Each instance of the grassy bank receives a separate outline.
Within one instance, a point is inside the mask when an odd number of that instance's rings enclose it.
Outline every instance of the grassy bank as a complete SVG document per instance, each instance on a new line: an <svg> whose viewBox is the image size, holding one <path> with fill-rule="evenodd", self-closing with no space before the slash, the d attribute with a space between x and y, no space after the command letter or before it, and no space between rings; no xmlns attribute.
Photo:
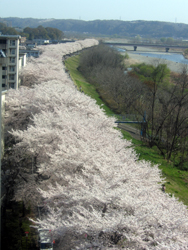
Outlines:
<svg viewBox="0 0 188 250"><path fill-rule="evenodd" d="M176 197L186 205L188 205L188 172L180 170L174 167L172 163L168 163L164 160L162 156L159 155L158 151L155 147L151 149L149 148L140 141L136 140L130 136L128 132L122 130L122 133L125 139L132 140L133 146L138 154L140 159L149 160L154 164L158 164L160 169L162 170L163 177L167 178L166 179L166 192L172 194ZM77 69L79 62L79 56L73 56L75 57L68 58L65 63L66 68L68 69L72 79L77 87L92 98L95 99L97 104L101 106L103 104L102 108L104 109L107 115L114 114L105 104L100 98L97 92L95 87L87 82L86 80Z"/></svg>
<svg viewBox="0 0 188 250"><path fill-rule="evenodd" d="M81 73L77 70L77 68L79 64L79 56L74 56L69 58L65 61L65 65L68 70L69 70L71 77L78 89L82 91L87 95L96 100L96 102L99 106L103 105L102 107L105 111L107 115L110 115L114 113L110 110L110 108L105 105L104 104L96 90L95 86L92 85L88 83Z"/></svg>

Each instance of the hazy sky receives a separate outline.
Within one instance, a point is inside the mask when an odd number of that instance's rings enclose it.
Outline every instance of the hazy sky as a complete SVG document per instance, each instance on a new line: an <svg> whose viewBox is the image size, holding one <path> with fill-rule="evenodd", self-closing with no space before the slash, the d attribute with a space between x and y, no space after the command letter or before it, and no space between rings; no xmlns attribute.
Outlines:
<svg viewBox="0 0 188 250"><path fill-rule="evenodd" d="M17 17L26 18L26 17L39 18L71 19L92 20L100 19L103 20L126 20L130 21L135 20L152 20L173 22L184 23L188 23L188 0L0 0L0 17Z"/></svg>

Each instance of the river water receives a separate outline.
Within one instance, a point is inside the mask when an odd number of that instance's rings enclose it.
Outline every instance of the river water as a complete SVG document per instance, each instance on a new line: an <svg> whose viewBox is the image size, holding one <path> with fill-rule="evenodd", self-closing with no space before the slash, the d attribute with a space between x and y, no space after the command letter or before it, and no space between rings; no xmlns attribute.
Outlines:
<svg viewBox="0 0 188 250"><path fill-rule="evenodd" d="M188 59L185 59L183 55L178 53L172 53L168 52L164 53L156 52L158 53L150 52L142 52L134 51L136 52L132 52L130 53L140 55L148 57L157 58L165 60L173 61L174 62L186 64L188 65ZM117 51L121 53L126 52L126 50L124 49L119 48L115 48Z"/></svg>
<svg viewBox="0 0 188 250"><path fill-rule="evenodd" d="M172 53L166 52L168 53L154 53L150 52L152 53L145 52L147 53L143 52L134 52L135 54L139 54L143 56L149 57L158 58L165 60L168 60L179 63L188 64L188 59L185 59L183 55L182 54Z"/></svg>

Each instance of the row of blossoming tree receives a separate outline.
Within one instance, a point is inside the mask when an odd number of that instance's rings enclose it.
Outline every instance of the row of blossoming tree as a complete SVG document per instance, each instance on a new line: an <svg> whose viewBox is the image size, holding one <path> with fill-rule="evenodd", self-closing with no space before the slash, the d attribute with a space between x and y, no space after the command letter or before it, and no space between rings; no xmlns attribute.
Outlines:
<svg viewBox="0 0 188 250"><path fill-rule="evenodd" d="M33 222L39 227L50 229L57 240L59 249L110 249L108 247L130 249L188 249L188 214L186 206L161 191L161 185L164 181L161 177L161 173L157 166L145 161L140 161L129 141L123 140L120 132L114 128L114 119L106 117L102 109L89 97L78 91L62 64L62 56L99 44L96 40L91 39L68 44L54 45L41 47L42 53L39 58L31 60L22 72L22 87L18 90L9 90L7 97L6 128L10 131L6 137L8 144L9 155L7 162L17 170L17 177L15 181L15 199L21 199L30 204L43 206L44 213Z"/></svg>

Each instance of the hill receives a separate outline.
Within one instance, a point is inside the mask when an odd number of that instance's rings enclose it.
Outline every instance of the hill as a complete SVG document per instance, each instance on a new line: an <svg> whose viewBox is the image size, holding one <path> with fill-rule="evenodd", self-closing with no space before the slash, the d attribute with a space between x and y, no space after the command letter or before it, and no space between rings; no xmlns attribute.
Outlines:
<svg viewBox="0 0 188 250"><path fill-rule="evenodd" d="M40 25L44 27L51 27L56 28L64 32L73 32L92 35L118 36L122 37L129 36L134 36L139 35L143 37L161 37L188 38L188 25L181 23L176 23L153 21L144 21L140 20L134 21L109 20L100 20L88 21L68 19L43 19L25 18L10 17L6 18L0 18L0 22L4 22L10 26L22 28L29 27L34 28Z"/></svg>

